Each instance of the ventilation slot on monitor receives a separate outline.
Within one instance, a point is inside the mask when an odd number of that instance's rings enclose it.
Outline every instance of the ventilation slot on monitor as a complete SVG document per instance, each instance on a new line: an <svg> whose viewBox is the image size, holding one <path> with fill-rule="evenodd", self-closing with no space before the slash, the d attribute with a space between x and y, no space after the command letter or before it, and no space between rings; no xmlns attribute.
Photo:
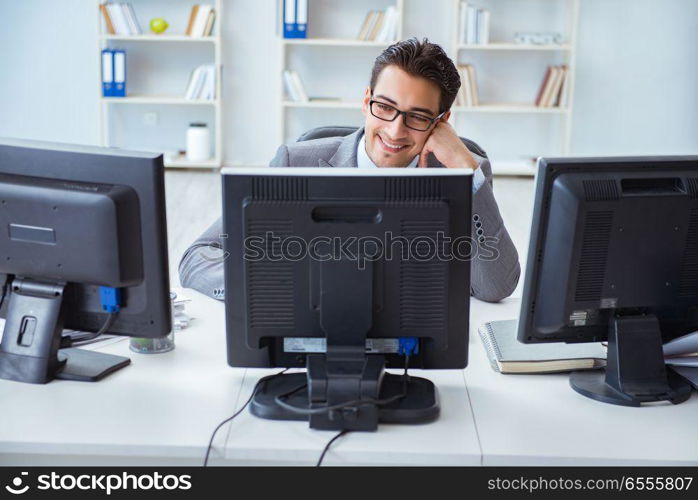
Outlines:
<svg viewBox="0 0 698 500"><path fill-rule="evenodd" d="M272 177L260 176L253 179L253 195L254 199L263 200L292 200L296 201L301 200L307 200L307 179L300 177Z"/></svg>
<svg viewBox="0 0 698 500"><path fill-rule="evenodd" d="M609 242L613 216L613 211L604 211L602 212L588 212L585 221L581 253L579 263L575 301L600 301L603 286Z"/></svg>
<svg viewBox="0 0 698 500"><path fill-rule="evenodd" d="M247 238L256 237L258 242L254 246L256 251L246 253L245 263L247 282L247 311L251 328L294 328L293 264L291 260L282 258L282 240L292 234L292 224L290 220L269 220L265 221L247 221Z"/></svg>
<svg viewBox="0 0 698 500"><path fill-rule="evenodd" d="M385 178L385 199L391 201L416 200L437 200L442 198L442 178L438 178L432 177L428 178L410 177Z"/></svg>
<svg viewBox="0 0 698 500"><path fill-rule="evenodd" d="M402 248L403 252L400 268L400 327L402 331L419 331L445 329L447 314L446 304L448 262L436 258L436 252L441 251L437 246L437 233L446 233L446 223L442 221L403 221L401 225L401 235L409 243ZM392 258L401 258L397 254Z"/></svg>
<svg viewBox="0 0 698 500"><path fill-rule="evenodd" d="M687 183L688 193L690 194L691 198L698 198L698 178L688 178L686 179Z"/></svg>
<svg viewBox="0 0 698 500"><path fill-rule="evenodd" d="M611 179L607 180L587 180L583 181L584 192L586 201L602 201L617 200L619 197L618 189L616 181Z"/></svg>
<svg viewBox="0 0 698 500"><path fill-rule="evenodd" d="M683 297L690 296L698 296L698 209L692 209L690 213L690 217L684 253L682 261L680 285L679 286L679 296ZM690 180L696 180L690 178L689 183L690 187Z"/></svg>

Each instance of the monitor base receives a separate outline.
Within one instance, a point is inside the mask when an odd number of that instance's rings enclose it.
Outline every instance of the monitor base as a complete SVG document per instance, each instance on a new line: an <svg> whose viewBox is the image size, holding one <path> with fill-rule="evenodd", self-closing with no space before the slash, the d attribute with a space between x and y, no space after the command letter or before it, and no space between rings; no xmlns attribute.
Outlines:
<svg viewBox="0 0 698 500"><path fill-rule="evenodd" d="M308 375L304 372L266 377L261 379L255 389L255 393L250 405L251 413L260 418L275 420L291 420L308 421L310 416L286 410L275 403L275 398L291 392L295 389L299 390L283 400L297 408L310 409L307 387ZM405 424L419 424L431 422L438 418L440 411L437 391L433 383L427 379L409 376L406 396L387 405L377 407L378 421L382 423ZM400 394L403 390L403 375L385 374L381 385L379 399L386 399ZM345 418L339 418L343 423L342 427L327 430L375 430L373 429L355 429L348 425Z"/></svg>
<svg viewBox="0 0 698 500"><path fill-rule="evenodd" d="M668 401L674 404L679 404L687 400L691 395L691 386L670 370L667 371L668 385L668 391L660 394L651 394L641 395L624 393L615 389L606 383L606 374L604 370L574 371L570 376L570 386L578 393L589 398L606 403L618 405L638 407L645 403L651 403L663 401Z"/></svg>
<svg viewBox="0 0 698 500"><path fill-rule="evenodd" d="M63 321L62 306L65 283L57 282L52 283L25 279L15 279L11 286L6 321L0 346L0 379L37 384L45 384L56 378L67 380L90 381L97 381L130 363L129 358L79 349L60 349Z"/></svg>
<svg viewBox="0 0 698 500"><path fill-rule="evenodd" d="M618 316L609 323L607 361L605 371L595 371L573 372L570 377L570 385L575 391L589 398L611 404L630 406L640 406L645 403L668 401L676 405L685 401L691 396L691 386L672 371L667 369L664 361L660 323L655 314Z"/></svg>

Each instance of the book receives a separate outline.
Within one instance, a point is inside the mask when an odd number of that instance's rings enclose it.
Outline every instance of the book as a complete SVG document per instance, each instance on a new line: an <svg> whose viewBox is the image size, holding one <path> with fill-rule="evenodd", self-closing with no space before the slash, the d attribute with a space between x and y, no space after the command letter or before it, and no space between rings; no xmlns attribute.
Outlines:
<svg viewBox="0 0 698 500"><path fill-rule="evenodd" d="M115 29L115 34L120 35L131 35L131 31L123 10L120 4L108 3L106 6L114 27Z"/></svg>
<svg viewBox="0 0 698 500"><path fill-rule="evenodd" d="M472 102L472 106L479 106L479 98L476 79L475 74L474 66L467 64L466 67L469 77L469 83L471 88Z"/></svg>
<svg viewBox="0 0 698 500"><path fill-rule="evenodd" d="M357 36L357 40L364 40L366 35L368 32L368 28L374 12L372 9L371 11L367 12L361 27Z"/></svg>
<svg viewBox="0 0 698 500"><path fill-rule="evenodd" d="M518 341L517 336L518 320L491 321L479 327L478 331L492 368L499 373L514 374L551 373L602 368L606 366L606 348L600 343L567 344L563 343L525 344Z"/></svg>
<svg viewBox="0 0 698 500"><path fill-rule="evenodd" d="M113 52L108 49L104 49L101 53L102 59L101 64L103 97L113 97L113 84L114 80L113 75Z"/></svg>
<svg viewBox="0 0 698 500"><path fill-rule="evenodd" d="M123 50L112 50L113 56L113 90L112 97L126 97L126 52Z"/></svg>
<svg viewBox="0 0 698 500"><path fill-rule="evenodd" d="M121 3L120 5L128 22L131 35L141 35L142 31L134 10L130 3Z"/></svg>
<svg viewBox="0 0 698 500"><path fill-rule="evenodd" d="M551 85L551 90L545 105L547 107L552 107L556 106L561 89L562 83L565 78L566 71L565 66L557 66L557 73L553 82Z"/></svg>
<svg viewBox="0 0 698 500"><path fill-rule="evenodd" d="M375 41L378 34L383 24L385 17L385 12L381 11L377 11L376 16L376 20L366 40Z"/></svg>
<svg viewBox="0 0 698 500"><path fill-rule="evenodd" d="M549 107L549 104L553 90L557 83L560 73L558 66L551 66L551 73L546 85L543 95L541 99L540 107Z"/></svg>
<svg viewBox="0 0 698 500"><path fill-rule="evenodd" d="M115 35L116 33L115 29L107 8L107 4L100 4L99 8L103 16L105 22L105 26L108 34Z"/></svg>
<svg viewBox="0 0 698 500"><path fill-rule="evenodd" d="M567 66L563 65L565 69L565 73L563 81L558 100L556 106L563 108L568 108L569 90L569 82L570 78L569 73L570 70Z"/></svg>
<svg viewBox="0 0 698 500"><path fill-rule="evenodd" d="M189 36L191 36L191 32L194 21L196 19L196 15L198 11L199 6L198 5L194 5L191 10L186 30L185 29L185 34Z"/></svg>
<svg viewBox="0 0 698 500"><path fill-rule="evenodd" d="M288 96L293 102L307 102L308 98L306 94L299 76L295 71L289 70L285 70L283 74L284 82Z"/></svg>
<svg viewBox="0 0 698 500"><path fill-rule="evenodd" d="M380 30L375 39L377 41L388 42L393 40L396 38L397 18L397 9L393 6L389 6L385 11L383 22Z"/></svg>
<svg viewBox="0 0 698 500"><path fill-rule="evenodd" d="M477 8L469 4L467 6L467 16L466 39L466 44L477 44Z"/></svg>
<svg viewBox="0 0 698 500"><path fill-rule="evenodd" d="M216 16L216 12L213 8L209 13L208 17L207 22L204 29L203 36L211 36Z"/></svg>
<svg viewBox="0 0 698 500"><path fill-rule="evenodd" d="M547 87L550 76L552 71L552 67L548 66L542 82L537 95L535 102L535 106L541 106L543 96Z"/></svg>
<svg viewBox="0 0 698 500"><path fill-rule="evenodd" d="M195 37L200 37L204 36L204 32L206 25L208 21L209 14L212 10L212 6L207 4L201 4L198 9L190 32L190 36Z"/></svg>
<svg viewBox="0 0 698 500"><path fill-rule="evenodd" d="M380 17L379 12L374 10L369 13L368 23L361 39L364 41L368 41L373 30Z"/></svg>
<svg viewBox="0 0 698 500"><path fill-rule="evenodd" d="M291 71L291 75L295 86L301 101L304 102L308 102L308 98L301 80L300 77L296 71Z"/></svg>
<svg viewBox="0 0 698 500"><path fill-rule="evenodd" d="M477 22L476 20L477 27L476 31L477 35L476 44L489 44L489 33L490 15L490 11L485 9L478 9L477 12Z"/></svg>
<svg viewBox="0 0 698 500"><path fill-rule="evenodd" d="M216 74L214 65L201 65L193 70L190 77L185 94L185 99L192 100L214 100L216 96L215 90L216 82Z"/></svg>

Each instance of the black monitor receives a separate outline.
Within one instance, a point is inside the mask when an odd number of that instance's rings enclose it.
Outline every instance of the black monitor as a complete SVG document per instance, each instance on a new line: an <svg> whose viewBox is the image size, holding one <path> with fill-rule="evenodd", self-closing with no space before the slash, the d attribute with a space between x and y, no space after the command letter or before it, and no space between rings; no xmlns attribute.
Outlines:
<svg viewBox="0 0 698 500"><path fill-rule="evenodd" d="M288 374L266 381L258 389L251 404L252 413L263 418L308 420L317 429L374 430L380 422L423 422L435 419L440 411L434 386L429 380L384 373L384 369L409 367L428 369L462 369L467 365L470 276L470 260L477 252L477 243L471 239L471 171L467 169L425 169L273 168L269 169L225 169L223 179L223 213L228 364L235 367L307 367L307 373Z"/></svg>
<svg viewBox="0 0 698 500"><path fill-rule="evenodd" d="M60 349L71 341L62 337L63 329L151 338L166 336L171 329L163 163L161 155L102 148L0 138L0 312L6 319L0 350L0 378L33 383L46 383L54 378L95 381L129 363L128 358L73 348Z"/></svg>
<svg viewBox="0 0 698 500"><path fill-rule="evenodd" d="M690 396L690 387L664 366L662 342L698 329L698 156L668 157L564 158L540 159L537 173L535 203L517 338L524 343L551 342L590 342L609 341L606 371L573 372L569 382L576 391L591 398L609 403L632 406L658 401L682 402Z"/></svg>

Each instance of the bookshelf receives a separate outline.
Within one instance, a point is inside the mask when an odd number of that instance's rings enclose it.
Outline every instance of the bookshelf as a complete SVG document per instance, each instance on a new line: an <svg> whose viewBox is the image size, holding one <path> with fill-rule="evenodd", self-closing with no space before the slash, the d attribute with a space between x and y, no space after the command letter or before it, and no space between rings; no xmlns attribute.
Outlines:
<svg viewBox="0 0 698 500"><path fill-rule="evenodd" d="M195 1L174 0L166 3L156 0L130 0L143 32L141 35L114 35L108 33L102 13L98 12L98 44L100 97L99 102L101 145L109 147L119 147L161 152L165 155L165 166L169 168L216 169L222 166L223 109L222 90L222 44L223 0L204 1L217 11L211 36L194 37L184 34L191 9ZM126 49L127 97L103 97L101 90L101 51L106 48ZM196 121L207 122L211 135L211 159L191 162L180 152L185 149L187 124ZM193 69L200 64L213 64L215 68L215 100L191 100L184 97L189 77ZM151 34L148 21L154 17L164 17L171 24L164 34ZM94 5L97 10L104 0L97 0ZM135 90L129 85L133 79Z"/></svg>
<svg viewBox="0 0 698 500"><path fill-rule="evenodd" d="M283 38L281 31L283 24L282 14L283 10L283 0L277 0L277 21L281 29L279 30L280 60L279 81L281 101L279 106L280 120L280 144L295 140L294 134L288 125L293 113L302 113L306 110L333 110L338 111L347 110L354 112L361 109L361 101L357 100L355 92L350 99L295 101L289 100L284 84L283 75L284 70L293 69L293 57L312 54L321 59L329 54L328 50L336 49L331 53L333 58L376 57L382 50L403 37L403 24L404 0L393 0L349 3L343 2L352 10L346 14L353 22L342 19L338 22L339 15L329 15L340 7L339 3L327 2L325 6L320 2L309 1L309 13L308 38ZM354 36L358 34L361 22L369 10L384 9L393 5L397 13L396 40L387 41L359 40ZM326 124L340 125L332 122L332 114L325 113L327 120ZM327 12L318 12L324 7ZM331 22L324 22L327 18Z"/></svg>
<svg viewBox="0 0 698 500"><path fill-rule="evenodd" d="M445 43L440 43L457 64L471 63L475 67L481 104L477 106L453 105L451 122L462 137L469 137L483 146L490 157L495 175L533 175L536 156L569 155L572 128L577 26L579 15L579 0L469 0L474 6L491 10L490 44L462 44L459 38L460 21L458 0L434 3L434 14L444 17L448 31ZM391 43L356 40L352 38L352 30L358 31L362 15L369 8L383 9L393 4L399 12L398 38L433 36L427 32L404 33L406 10L405 0L358 3L352 7L353 11L344 10L333 0L322 2L309 2L308 39L280 39L280 142L290 142L307 129L320 125L359 125L363 122L359 97L362 87L353 87L349 92L340 76L351 72L340 65L332 67L332 59L347 59L357 67L359 58L369 64L362 70L367 77L374 56ZM535 105L536 95L548 65L565 64L568 68L568 92L567 105L563 107L539 107ZM309 95L321 92L339 100L293 101L287 97L282 75L285 69L297 70ZM515 43L515 32L557 32L563 36L561 43L525 44ZM327 21L333 17L317 10L337 10L335 16L345 18L347 27L336 27ZM313 32L316 23L323 25Z"/></svg>
<svg viewBox="0 0 698 500"><path fill-rule="evenodd" d="M470 134L476 140L480 140L488 152L495 175L520 175L533 176L535 172L535 157L545 155L565 156L570 154L576 55L576 41L579 13L579 0L525 0L517 2L510 0L477 1L469 0L471 6L491 10L489 44L467 44L461 42L460 0L452 0L452 33L451 57L460 64L471 63L475 67L482 104L475 106L454 106L453 111L453 124L460 135L467 135L470 130L483 130L482 134ZM535 107L535 92L530 92L542 83L546 65L565 64L568 69L567 98L565 107ZM525 44L513 43L514 28L523 31L554 31L562 34L564 42L560 44ZM532 150L522 143L506 147L507 135L487 134L487 130L509 130L512 136L518 130L527 134L535 129L540 149ZM515 94L511 79L530 89L528 102L500 102L497 98L507 100L507 94ZM521 9L527 8L545 19L528 19L529 25L517 25ZM515 68L520 74L500 70L508 64ZM510 78L497 77L497 66L502 73Z"/></svg>

